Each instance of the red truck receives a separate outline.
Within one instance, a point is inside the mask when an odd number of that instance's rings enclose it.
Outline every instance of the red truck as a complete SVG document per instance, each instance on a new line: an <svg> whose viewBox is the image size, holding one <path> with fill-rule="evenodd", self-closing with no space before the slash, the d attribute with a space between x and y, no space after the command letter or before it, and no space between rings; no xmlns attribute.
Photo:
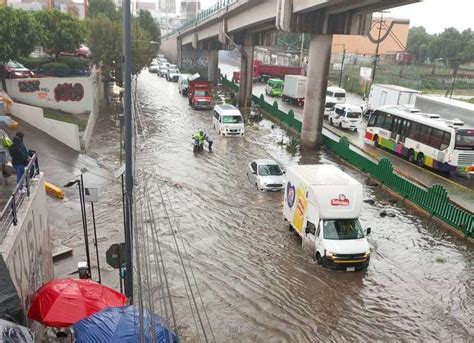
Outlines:
<svg viewBox="0 0 474 343"><path fill-rule="evenodd" d="M210 93L211 89L211 82L204 80L197 79L189 81L188 88L188 95L189 105L196 109L212 109L213 107L212 101L212 97Z"/></svg>
<svg viewBox="0 0 474 343"><path fill-rule="evenodd" d="M302 67L285 66L264 64L259 60L253 60L253 81L262 81L266 82L270 78L277 78L284 79L284 75L304 75L304 68ZM234 72L233 77L235 82L240 82L240 72Z"/></svg>

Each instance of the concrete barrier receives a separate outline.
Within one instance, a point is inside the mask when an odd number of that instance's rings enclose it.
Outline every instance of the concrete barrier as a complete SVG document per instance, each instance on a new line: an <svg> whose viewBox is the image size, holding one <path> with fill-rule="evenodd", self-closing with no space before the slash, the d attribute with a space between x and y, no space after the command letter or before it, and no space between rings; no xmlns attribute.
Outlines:
<svg viewBox="0 0 474 343"><path fill-rule="evenodd" d="M26 122L49 135L64 144L77 151L81 151L81 146L79 134L79 129L77 125L47 118L44 117L43 110L42 108L35 107L18 103L14 103L8 107L12 115Z"/></svg>
<svg viewBox="0 0 474 343"><path fill-rule="evenodd" d="M0 247L0 271L2 275L0 287L0 297L3 301L5 295L9 296L13 301L7 303L16 308L18 314L23 317L24 324L26 324L26 313L31 303L33 293L46 282L53 278L53 268L50 242L51 242L48 219L47 203L44 180L44 174L39 174L39 180L32 183L30 190L30 196L25 198L18 210L18 224L10 226ZM0 315L7 318L9 314L2 314L3 306L0 310ZM23 318L16 317L17 322ZM12 293L11 284L15 287ZM36 329L41 329L41 326L37 325Z"/></svg>

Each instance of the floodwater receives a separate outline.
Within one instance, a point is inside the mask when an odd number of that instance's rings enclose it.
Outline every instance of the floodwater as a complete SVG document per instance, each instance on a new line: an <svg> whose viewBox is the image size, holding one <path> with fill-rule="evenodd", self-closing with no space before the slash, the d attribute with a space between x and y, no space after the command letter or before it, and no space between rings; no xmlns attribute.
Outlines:
<svg viewBox="0 0 474 343"><path fill-rule="evenodd" d="M182 236L213 331L216 342L297 342L344 341L472 341L474 312L473 289L474 274L472 246L437 226L430 219L421 217L410 207L397 203L386 193L378 188L364 187L364 198L374 200L374 204L364 203L361 219L362 226L372 228L372 233L368 238L372 253L370 266L366 272L349 273L326 270L313 261L310 251L301 247L301 240L291 234L282 218L282 193L258 193L246 178L247 163L256 158L273 158L283 165L324 163L337 164L363 183L367 178L324 151L292 156L277 142L289 140L286 134L266 120L247 130L244 137L218 137L212 128L212 111L193 111L178 91L176 85L145 71L139 76L137 93L142 111L140 121L144 130L137 144L137 184L148 188L158 226L180 334L183 341L199 341L167 219L169 215L180 224L172 227ZM197 129L204 129L214 137L214 153L192 154L191 137ZM152 253L142 251L150 261L156 258ZM164 211L162 193L169 211ZM391 215L383 217L379 214L384 210Z"/></svg>

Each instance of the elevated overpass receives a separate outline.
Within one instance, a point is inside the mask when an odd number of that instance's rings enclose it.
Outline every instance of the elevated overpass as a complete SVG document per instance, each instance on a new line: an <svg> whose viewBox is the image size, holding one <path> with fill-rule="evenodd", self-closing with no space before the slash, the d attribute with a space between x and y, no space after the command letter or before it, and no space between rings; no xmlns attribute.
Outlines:
<svg viewBox="0 0 474 343"><path fill-rule="evenodd" d="M215 84L218 78L218 51L238 47L242 55L239 106L246 113L251 107L254 46L276 46L278 31L306 33L311 34L307 78L308 86L306 92L302 136L303 145L307 147L316 147L320 144L326 92L327 78L330 61L332 38L333 34L363 35L368 32L372 19L372 13L382 10L421 1L419 0L218 0L215 5L188 21L178 29L163 36L161 50L170 60L176 63L184 70L207 74Z"/></svg>

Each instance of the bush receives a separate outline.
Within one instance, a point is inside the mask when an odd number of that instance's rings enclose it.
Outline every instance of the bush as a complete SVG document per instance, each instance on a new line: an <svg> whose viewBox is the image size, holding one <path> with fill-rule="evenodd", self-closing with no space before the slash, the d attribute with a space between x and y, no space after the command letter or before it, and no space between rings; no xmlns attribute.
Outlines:
<svg viewBox="0 0 474 343"><path fill-rule="evenodd" d="M50 63L54 61L54 58L47 56L43 57L22 57L18 59L18 63L19 62L29 69L37 69L46 64Z"/></svg>
<svg viewBox="0 0 474 343"><path fill-rule="evenodd" d="M68 71L70 68L67 64L59 62L53 62L42 65L42 69L45 71L58 72Z"/></svg>
<svg viewBox="0 0 474 343"><path fill-rule="evenodd" d="M72 69L79 69L88 68L89 66L89 60L82 58L71 56L66 56L58 59L58 62L64 63Z"/></svg>

